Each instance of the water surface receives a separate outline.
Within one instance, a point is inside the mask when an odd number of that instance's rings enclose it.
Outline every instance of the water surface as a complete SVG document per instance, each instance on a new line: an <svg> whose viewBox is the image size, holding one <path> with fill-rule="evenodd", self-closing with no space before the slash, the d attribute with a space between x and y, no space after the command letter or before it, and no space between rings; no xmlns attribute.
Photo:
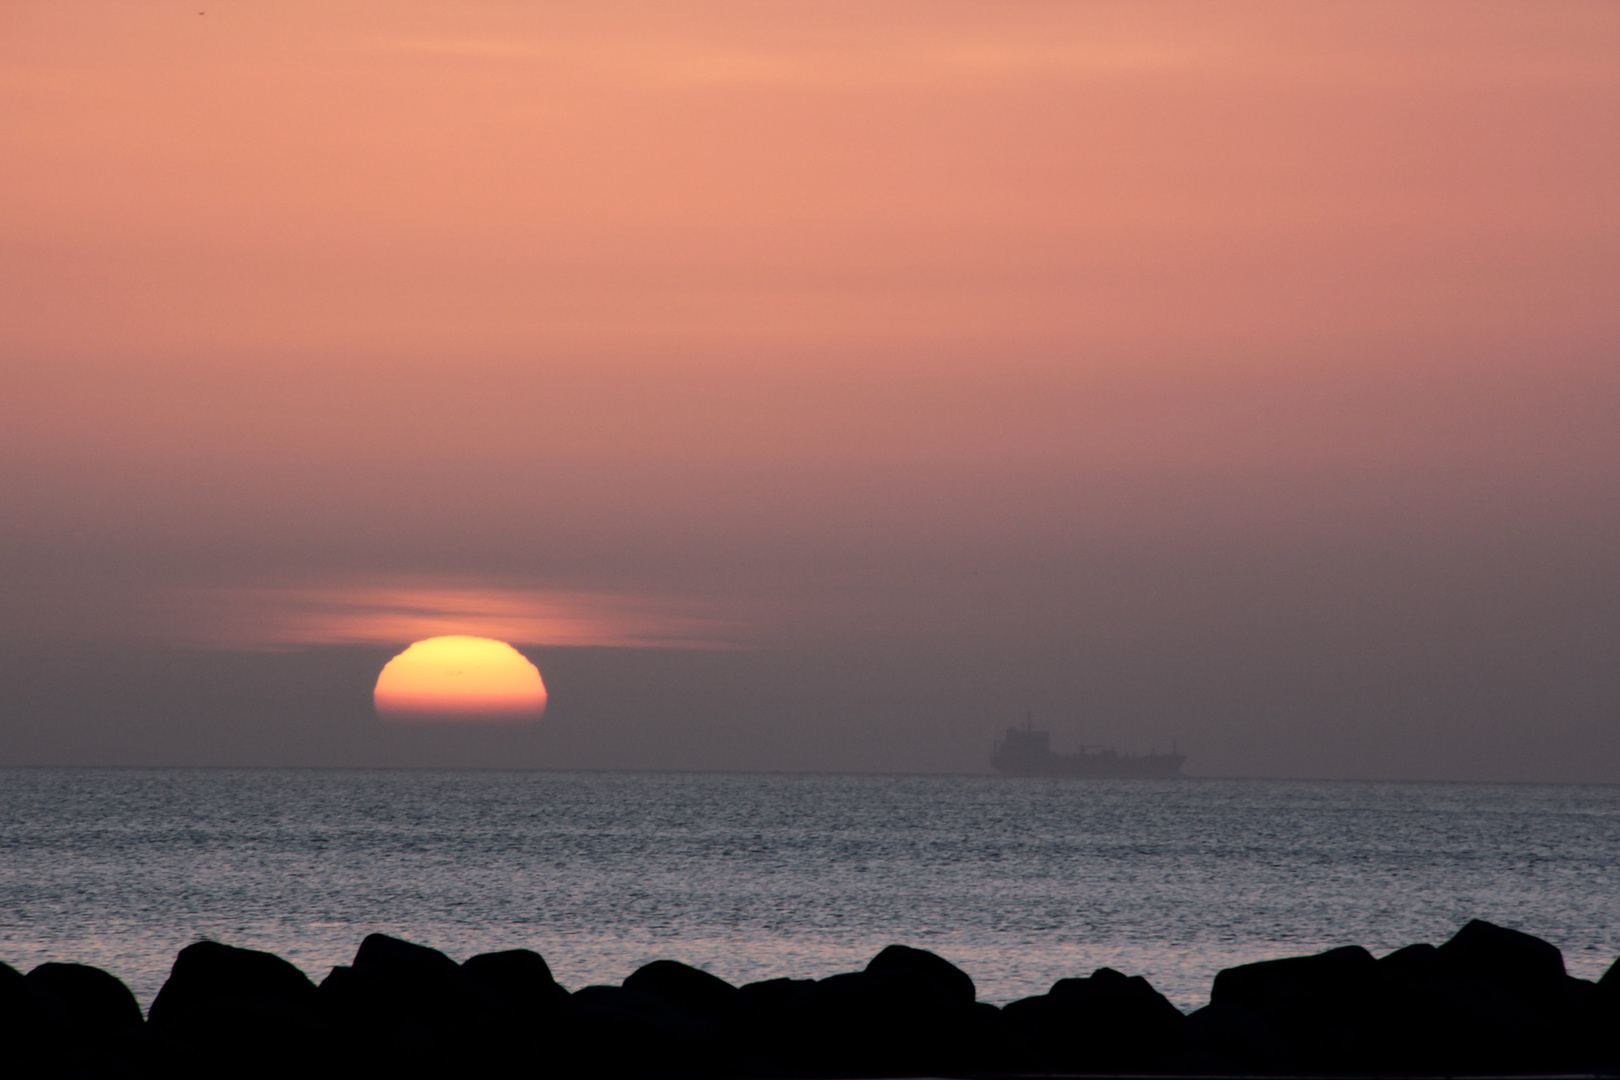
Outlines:
<svg viewBox="0 0 1620 1080"><path fill-rule="evenodd" d="M847 971L896 940L935 950L969 970L985 999L1003 1003L1103 965L1146 976L1183 1009L1203 1004L1215 971L1230 964L1359 942L1379 954L1414 941L1440 942L1471 916L1530 931L1562 947L1572 974L1597 978L1620 949L1620 787L1203 780L1117 781L954 776L227 769L0 769L0 959L24 970L47 959L95 964L116 973L149 1003L181 946L203 937L281 953L317 979L350 958L363 935L378 930L442 948L456 958L507 947L537 948L568 988L620 980L642 963L664 956L696 964L734 982Z"/></svg>

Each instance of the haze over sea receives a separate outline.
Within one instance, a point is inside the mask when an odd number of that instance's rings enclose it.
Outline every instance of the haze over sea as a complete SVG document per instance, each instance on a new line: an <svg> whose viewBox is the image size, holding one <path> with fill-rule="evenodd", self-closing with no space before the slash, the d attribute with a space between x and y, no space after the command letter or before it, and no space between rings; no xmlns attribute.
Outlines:
<svg viewBox="0 0 1620 1080"><path fill-rule="evenodd" d="M181 946L202 937L280 953L319 981L375 930L439 947L457 958L514 946L538 949L567 988L618 981L653 958L682 959L737 983L779 976L817 977L857 967L891 941L932 949L967 969L985 999L1001 1004L1105 965L1146 976L1184 1010L1204 1004L1214 972L1232 964L1356 943L1379 954L1416 941L1440 942L1473 916L1529 931L1562 947L1572 975L1597 978L1620 949L1620 787L1226 780L1128 781L1019 779L987 776L567 772L32 768L0 770L0 959L24 970L48 959L96 964L123 978L148 1005Z"/></svg>

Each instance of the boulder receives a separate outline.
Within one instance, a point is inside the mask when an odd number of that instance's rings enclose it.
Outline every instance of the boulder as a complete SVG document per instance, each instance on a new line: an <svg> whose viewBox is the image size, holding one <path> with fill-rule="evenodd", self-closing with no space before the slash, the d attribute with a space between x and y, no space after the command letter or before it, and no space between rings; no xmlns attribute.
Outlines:
<svg viewBox="0 0 1620 1080"><path fill-rule="evenodd" d="M1502 1072L1545 1072L1581 1069L1592 1059L1594 1038L1588 1029L1589 1001L1597 989L1565 974L1561 955L1554 945L1522 933L1475 919L1439 948L1423 945L1408 946L1378 961L1382 997L1388 1002L1386 1068L1413 1073Z"/></svg>
<svg viewBox="0 0 1620 1080"><path fill-rule="evenodd" d="M1497 986L1515 996L1553 1004L1564 996L1566 971L1560 950L1549 943L1526 933L1475 919L1471 921L1435 951L1438 970L1447 978L1482 981Z"/></svg>
<svg viewBox="0 0 1620 1080"><path fill-rule="evenodd" d="M1347 946L1312 955L1259 962L1226 969L1217 974L1211 993L1211 1004L1239 1006L1261 1020L1287 1044L1286 1054L1298 1067L1326 1072L1383 1071L1388 1043L1385 1001L1379 990L1379 968L1371 953L1358 946Z"/></svg>
<svg viewBox="0 0 1620 1080"><path fill-rule="evenodd" d="M817 983L815 979L799 979L783 977L744 984L738 991L747 1011L761 1023L767 1027L778 1022L790 1003L799 995Z"/></svg>
<svg viewBox="0 0 1620 1080"><path fill-rule="evenodd" d="M187 1011L202 1004L215 1004L223 1000L247 998L279 1002L293 1008L314 1012L318 1009L318 989L302 971L288 961L271 953L239 948L210 941L199 941L180 950L168 979L149 1008L149 1020L156 1024L170 1023Z"/></svg>
<svg viewBox="0 0 1620 1080"><path fill-rule="evenodd" d="M557 1027L558 1039L549 1056L553 1072L561 1075L599 1077L611 1080L637 1080L644 1077L724 1077L759 1074L761 1070L744 1067L744 1058L720 1025L675 1007L660 996L627 987L588 986L574 993Z"/></svg>
<svg viewBox="0 0 1620 1080"><path fill-rule="evenodd" d="M332 1031L321 1014L318 990L301 970L274 954L205 941L182 948L170 975L149 1010L150 1026L213 1063L213 1068L233 1076L275 1078L290 1075L325 1075L334 1064Z"/></svg>
<svg viewBox="0 0 1620 1080"><path fill-rule="evenodd" d="M845 1076L904 1075L943 1071L990 1071L1035 1066L1034 1056L1018 1052L1017 1040L997 1007L975 1002L976 990L969 975L932 952L897 945L884 948L862 971L839 974L814 982L777 979L748 985L740 990L764 1036L764 1046L788 1069L802 1073Z"/></svg>
<svg viewBox="0 0 1620 1080"><path fill-rule="evenodd" d="M903 1076L961 1070L970 1056L969 1027L974 1015L971 1001L965 1002L959 987L929 971L903 966L830 976L794 996L784 1008L777 1029L779 1037L778 1051L790 1067L802 1072L836 1076Z"/></svg>
<svg viewBox="0 0 1620 1080"><path fill-rule="evenodd" d="M934 983L944 992L964 1006L971 1005L976 999L976 988L970 976L950 962L932 952L894 943L883 949L870 961L865 970L869 972L906 972Z"/></svg>
<svg viewBox="0 0 1620 1080"><path fill-rule="evenodd" d="M1166 1072L1205 1074L1238 1073L1260 1075L1299 1072L1297 1043L1251 1010L1232 1002L1213 1002L1187 1016L1188 1049L1167 1061Z"/></svg>
<svg viewBox="0 0 1620 1080"><path fill-rule="evenodd" d="M318 991L327 1015L353 1050L353 1067L364 1073L422 1076L501 1071L517 1067L531 1055L530 1032L498 990L487 986L439 950L375 933L364 939L352 965L335 967Z"/></svg>
<svg viewBox="0 0 1620 1080"><path fill-rule="evenodd" d="M1306 997L1312 1006L1319 1008L1353 1004L1373 989L1377 970L1376 960L1361 946L1344 946L1317 954L1258 962L1225 969L1217 974L1211 992L1211 1002L1225 1001L1243 1005L1262 1015L1290 1006L1299 1007L1290 998Z"/></svg>
<svg viewBox="0 0 1620 1080"><path fill-rule="evenodd" d="M673 960L657 960L642 966L623 982L624 988L653 996L671 1007L696 1017L724 1027L735 1026L740 1020L746 1001L737 987L703 970Z"/></svg>
<svg viewBox="0 0 1620 1080"><path fill-rule="evenodd" d="M1386 983L1392 980L1415 980L1435 977L1439 970L1437 948L1431 944L1419 943L1403 947L1377 960L1380 981Z"/></svg>
<svg viewBox="0 0 1620 1080"><path fill-rule="evenodd" d="M1003 1009L986 1002L976 1002L971 1005L958 1042L957 1070L978 1073L1030 1073L1038 1071L1042 1066L1041 1060L1024 1037L1013 1027Z"/></svg>
<svg viewBox="0 0 1620 1080"><path fill-rule="evenodd" d="M33 968L26 977L26 983L39 999L58 1016L66 1029L85 1034L98 1035L124 1027L142 1025L144 1021L138 1002L125 984L106 971L88 965L49 962Z"/></svg>
<svg viewBox="0 0 1620 1080"><path fill-rule="evenodd" d="M373 933L364 938L352 963L355 969L384 969L410 967L431 970L449 971L459 967L448 955L439 950L379 933Z"/></svg>
<svg viewBox="0 0 1620 1080"><path fill-rule="evenodd" d="M555 981L545 960L533 950L519 949L477 955L463 962L462 970L476 982L497 996L519 1017L541 1018L552 1016L567 1005L569 993Z"/></svg>
<svg viewBox="0 0 1620 1080"><path fill-rule="evenodd" d="M24 1063L32 1061L35 1054L43 1051L52 1033L49 1012L22 974L8 965L0 962L0 1051L9 1062Z"/></svg>
<svg viewBox="0 0 1620 1080"><path fill-rule="evenodd" d="M324 1077L337 1071L337 1047L332 1028L318 1012L269 997L239 997L199 1003L153 1027L202 1055L224 1076L281 1080L287 1076Z"/></svg>
<svg viewBox="0 0 1620 1080"><path fill-rule="evenodd" d="M1617 960L1597 983L1584 1011L1583 1025L1591 1052L1591 1062L1597 1069L1607 1072L1620 1072L1620 960Z"/></svg>
<svg viewBox="0 0 1620 1080"><path fill-rule="evenodd" d="M65 1075L90 1077L145 1078L162 1078L166 1080L212 1080L226 1070L221 1068L222 1062L231 1062L231 1057L212 1053L178 1037L172 1029L163 1029L144 1022L137 1026L125 1026L110 1030L87 1043L96 1063L76 1073L64 1071ZM296 1075L318 1077L331 1075L319 1062L313 1062L312 1067L300 1068ZM249 1067L241 1070L243 1076L272 1076L271 1070Z"/></svg>
<svg viewBox="0 0 1620 1080"><path fill-rule="evenodd" d="M1511 1073L1556 1072L1576 1067L1582 1054L1574 1031L1553 1014L1493 983L1477 980L1438 980L1425 987L1422 996L1406 998L1410 1017L1422 1037L1417 1045L1422 1055L1417 1060L1431 1071L1454 1073Z"/></svg>
<svg viewBox="0 0 1620 1080"><path fill-rule="evenodd" d="M1003 1010L1010 1026L1048 1070L1068 1072L1129 1072L1146 1070L1182 1049L1188 1033L1187 1018L1140 976L1130 977L1104 967L1090 977L1059 980L1047 994L1012 1002Z"/></svg>

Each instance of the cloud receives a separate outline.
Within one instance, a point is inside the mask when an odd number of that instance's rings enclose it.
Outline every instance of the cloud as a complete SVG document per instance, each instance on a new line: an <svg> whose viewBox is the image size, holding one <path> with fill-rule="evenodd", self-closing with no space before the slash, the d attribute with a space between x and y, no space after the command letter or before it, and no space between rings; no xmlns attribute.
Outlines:
<svg viewBox="0 0 1620 1080"><path fill-rule="evenodd" d="M471 635L534 646L733 648L745 638L745 628L738 620L722 618L692 602L650 595L516 587L473 582L371 581L297 586L175 586L103 595L101 616L91 636L150 641L190 648L233 650L264 650L345 645L396 645L443 635Z"/></svg>

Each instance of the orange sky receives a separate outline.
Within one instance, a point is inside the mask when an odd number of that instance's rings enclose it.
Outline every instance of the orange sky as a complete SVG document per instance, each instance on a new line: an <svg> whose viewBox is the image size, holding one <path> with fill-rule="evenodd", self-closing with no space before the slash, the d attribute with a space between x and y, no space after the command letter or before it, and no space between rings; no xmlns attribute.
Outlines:
<svg viewBox="0 0 1620 1080"><path fill-rule="evenodd" d="M53 467L220 459L287 468L366 463L386 472L465 462L869 459L1151 464L1590 453L1591 424L1526 419L1525 394L1566 403L1612 387L1620 149L1620 17L1610 5L832 5L230 4L209 6L8 4L1 38L0 321L12 370L0 446Z"/></svg>
<svg viewBox="0 0 1620 1080"><path fill-rule="evenodd" d="M1533 517L1611 504L1620 472L1620 139L1620 8L1604 3L604 3L9 3L0 8L0 496L16 623L105 629L156 623L99 611L167 587L241 598L295 590L476 589L666 599L692 642L784 636L797 626L1053 626L1018 600L1077 583L1107 554L1197 535L1217 544L1445 546L1439 537L1518 537ZM1199 580L1200 556L1169 555L1151 581Z"/></svg>

